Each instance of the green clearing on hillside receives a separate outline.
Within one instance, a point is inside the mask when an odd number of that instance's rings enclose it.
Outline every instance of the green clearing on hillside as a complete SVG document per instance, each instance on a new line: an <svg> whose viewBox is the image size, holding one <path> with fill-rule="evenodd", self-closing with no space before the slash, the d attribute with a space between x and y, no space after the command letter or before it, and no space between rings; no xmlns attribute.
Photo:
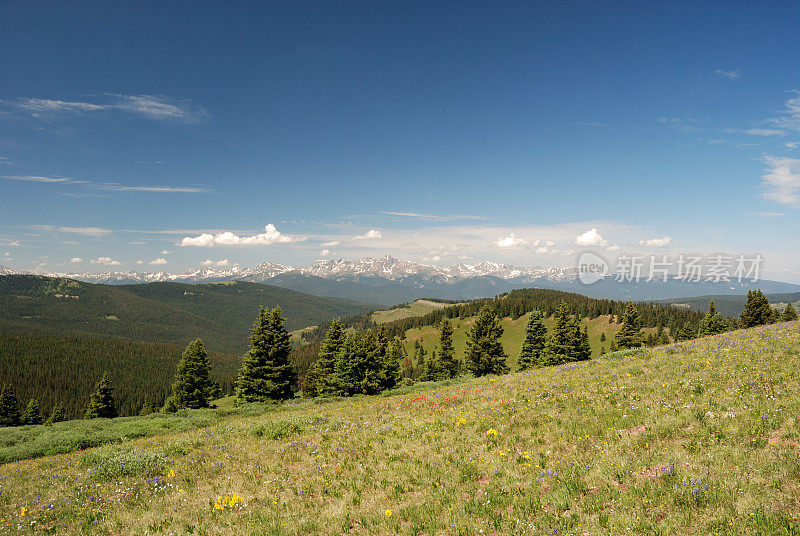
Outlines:
<svg viewBox="0 0 800 536"><path fill-rule="evenodd" d="M387 310L375 311L372 315L372 320L377 324L382 324L408 318L422 316L432 311L454 305L453 303L449 303L437 302L429 300L419 299L403 307L398 307Z"/></svg>
<svg viewBox="0 0 800 536"><path fill-rule="evenodd" d="M800 533L800 337L799 322L766 326L655 349L619 353L580 363L470 381L324 403L303 402L257 416L233 415L206 428L63 455L0 466L0 531L19 534L212 534L216 535L415 534L560 534L792 535Z"/></svg>
<svg viewBox="0 0 800 536"><path fill-rule="evenodd" d="M621 327L621 324L609 323L609 315L603 315L594 319L582 319L581 327L588 326L590 345L594 356L598 356L602 346L607 353L612 340ZM504 331L501 341L508 356L507 362L513 371L516 364L516 360L521 350L525 326L531 314L527 313L516 320L507 317L500 320ZM404 341L404 346L409 356L413 356L415 343L418 339L428 354L438 345L440 332L435 326L425 326L421 328L413 328L407 331ZM454 342L456 354L459 358L464 355L467 333L476 317L470 317L463 319L458 318L451 319L454 329ZM553 317L548 317L544 322L547 329L551 330L554 322ZM656 332L656 328L646 328L642 330L646 334ZM605 334L607 341L600 341L601 334Z"/></svg>

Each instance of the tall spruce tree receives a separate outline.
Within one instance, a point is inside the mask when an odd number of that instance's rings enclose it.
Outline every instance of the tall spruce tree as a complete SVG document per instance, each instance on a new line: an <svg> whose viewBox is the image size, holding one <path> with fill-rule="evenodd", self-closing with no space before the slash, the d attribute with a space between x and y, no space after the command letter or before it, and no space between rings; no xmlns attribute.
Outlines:
<svg viewBox="0 0 800 536"><path fill-rule="evenodd" d="M30 399L23 413L22 418L22 424L27 425L35 425L42 424L44 420L43 416L42 416L38 402L34 399Z"/></svg>
<svg viewBox="0 0 800 536"><path fill-rule="evenodd" d="M208 355L200 339L196 339L187 346L178 364L172 388L172 397L176 407L194 409L209 407L211 400L220 392L215 383L211 381L210 376L211 367Z"/></svg>
<svg viewBox="0 0 800 536"><path fill-rule="evenodd" d="M291 348L290 336L284 327L284 321L279 307L270 311L262 307L259 311L259 319L254 323L250 340L250 349L246 355L236 383L236 402L258 402L272 400L292 399L296 377L288 358Z"/></svg>
<svg viewBox="0 0 800 536"><path fill-rule="evenodd" d="M798 319L798 315L795 309L792 304L793 303L788 303L781 315L781 321L793 321Z"/></svg>
<svg viewBox="0 0 800 536"><path fill-rule="evenodd" d="M467 335L465 362L467 369L476 376L481 376L489 374L504 374L510 371L505 361L507 357L505 353L500 339L503 333L503 329L498 319L490 307L484 306L480 310L477 318Z"/></svg>
<svg viewBox="0 0 800 536"><path fill-rule="evenodd" d="M21 414L19 402L15 394L13 387L9 386L3 388L0 392L0 427L6 427L19 426L22 421L22 414Z"/></svg>
<svg viewBox="0 0 800 536"><path fill-rule="evenodd" d="M156 412L157 410L156 405L153 401L153 398L149 394L144 397L142 406L139 413L140 416L146 416Z"/></svg>
<svg viewBox="0 0 800 536"><path fill-rule="evenodd" d="M426 360L425 365L422 370L419 380L424 382L429 381L435 381L437 374L437 355L436 348L434 348L431 353L430 358Z"/></svg>
<svg viewBox="0 0 800 536"><path fill-rule="evenodd" d="M727 324L721 314L717 311L714 300L710 300L707 314L700 322L698 330L698 336L702 337L714 335L727 331Z"/></svg>
<svg viewBox="0 0 800 536"><path fill-rule="evenodd" d="M451 322L446 318L442 318L440 325L439 350L437 355L436 372L436 380L440 380L454 378L458 375L459 369L459 364L455 355L455 350L453 342L453 335L454 331Z"/></svg>
<svg viewBox="0 0 800 536"><path fill-rule="evenodd" d="M643 336L641 328L641 323L638 311L630 301L627 305L622 317L622 326L615 338L618 348L623 349L637 347L641 346L643 342Z"/></svg>
<svg viewBox="0 0 800 536"><path fill-rule="evenodd" d="M383 366L381 384L381 390L392 389L397 385L400 377L400 370L401 362L404 358L402 344L399 340L395 339L388 344L383 355Z"/></svg>
<svg viewBox="0 0 800 536"><path fill-rule="evenodd" d="M343 396L350 396L356 394L374 394L381 391L381 377L383 369L383 364L374 335L363 333L353 333L348 335L343 346L338 353L334 372L336 384L339 390L339 394Z"/></svg>
<svg viewBox="0 0 800 536"><path fill-rule="evenodd" d="M49 417L47 421L48 424L52 424L57 422L61 422L66 420L66 416L63 405L60 403L56 403L53 407Z"/></svg>
<svg viewBox="0 0 800 536"><path fill-rule="evenodd" d="M84 419L105 418L114 418L119 415L115 406L115 401L112 394L114 389L106 374L104 374L96 386L95 392L91 395L84 414Z"/></svg>
<svg viewBox="0 0 800 536"><path fill-rule="evenodd" d="M745 308L740 317L742 327L747 328L770 323L774 320L773 311L767 298L761 290L748 290Z"/></svg>
<svg viewBox="0 0 800 536"><path fill-rule="evenodd" d="M545 351L540 360L540 364L544 366L554 365L573 360L573 355L575 348L575 332L574 319L569 313L568 307L565 301L561 301L554 314L554 324L549 337L547 338Z"/></svg>
<svg viewBox="0 0 800 536"><path fill-rule="evenodd" d="M682 326L678 332L676 337L676 341L683 341L690 340L695 338L697 334L697 330L695 330L689 322L685 322Z"/></svg>
<svg viewBox="0 0 800 536"><path fill-rule="evenodd" d="M547 330L543 323L542 314L538 311L532 311L525 328L525 333L521 351L517 360L517 367L520 372L543 364L543 355L545 351Z"/></svg>
<svg viewBox="0 0 800 536"><path fill-rule="evenodd" d="M414 378L419 379L423 374L425 370L426 364L426 357L427 353L422 345L419 340L416 340L414 348L414 356L416 364L414 370Z"/></svg>
<svg viewBox="0 0 800 536"><path fill-rule="evenodd" d="M313 372L317 375L316 384L316 393L321 396L336 396L340 390L334 374L336 365L337 357L346 340L346 334L340 319L336 318L332 322L326 334L319 351L317 360L314 364L316 370Z"/></svg>
<svg viewBox="0 0 800 536"><path fill-rule="evenodd" d="M584 330L580 330L580 325L576 316L576 323L578 326L578 337L575 354L575 361L581 361L591 359L591 350L588 333L588 326L584 326Z"/></svg>

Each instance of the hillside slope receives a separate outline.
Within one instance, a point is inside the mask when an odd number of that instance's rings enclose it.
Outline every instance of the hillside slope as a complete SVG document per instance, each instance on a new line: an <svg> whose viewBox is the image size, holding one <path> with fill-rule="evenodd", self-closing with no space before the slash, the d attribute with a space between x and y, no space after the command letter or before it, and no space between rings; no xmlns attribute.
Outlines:
<svg viewBox="0 0 800 536"><path fill-rule="evenodd" d="M379 306L339 299L317 297L274 286L244 282L230 282L215 284L154 283L124 286L100 285L69 280L35 276L14 275L0 277L0 333L24 331L63 335L112 337L152 342L163 342L184 346L196 337L202 338L210 350L239 354L247 349L247 338L259 306L281 307L289 330L298 329L330 320L335 317L354 315L374 310Z"/></svg>
<svg viewBox="0 0 800 536"><path fill-rule="evenodd" d="M0 467L0 524L18 534L37 534L46 528L60 534L80 534L89 526L93 534L354 534L713 534L786 535L800 532L800 461L797 444L800 439L800 324L794 322L767 326L642 352L622 353L581 363L447 385L429 385L427 389L323 404L304 403L260 416L235 416L205 429Z"/></svg>

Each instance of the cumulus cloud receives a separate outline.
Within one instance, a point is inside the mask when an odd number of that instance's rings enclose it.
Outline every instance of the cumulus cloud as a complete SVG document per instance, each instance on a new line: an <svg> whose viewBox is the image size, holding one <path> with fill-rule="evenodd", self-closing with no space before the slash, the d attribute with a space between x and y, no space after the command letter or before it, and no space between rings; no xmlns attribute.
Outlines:
<svg viewBox="0 0 800 536"><path fill-rule="evenodd" d="M371 229L362 235L358 235L352 238L358 240L362 240L381 239L382 235L381 231L375 229Z"/></svg>
<svg viewBox="0 0 800 536"><path fill-rule="evenodd" d="M762 185L765 190L763 196L767 199L783 204L795 207L800 206L800 159L796 159L784 157L779 157L767 156L764 160L767 166L762 177Z"/></svg>
<svg viewBox="0 0 800 536"><path fill-rule="evenodd" d="M228 231L215 234L206 233L193 237L184 237L178 245L186 247L211 247L215 245L228 246L251 245L268 245L282 243L300 242L305 240L305 237L290 236L280 233L272 223L265 225L263 233L250 236L240 236Z"/></svg>
<svg viewBox="0 0 800 536"><path fill-rule="evenodd" d="M671 243L672 239L671 237L665 236L666 237L648 239L639 241L639 246L650 247L656 247L658 248L665 247Z"/></svg>
<svg viewBox="0 0 800 536"><path fill-rule="evenodd" d="M138 265L143 265L144 263L144 261L142 260L137 260L136 263Z"/></svg>
<svg viewBox="0 0 800 536"><path fill-rule="evenodd" d="M523 239L516 237L514 233L510 233L508 236L502 237L496 240L495 245L502 249L507 249L516 248L520 247L527 242Z"/></svg>
<svg viewBox="0 0 800 536"><path fill-rule="evenodd" d="M575 246L588 247L604 247L608 245L608 242L601 236L596 228L592 228L587 231L576 236L574 242Z"/></svg>
<svg viewBox="0 0 800 536"><path fill-rule="evenodd" d="M109 257L98 257L97 259L93 259L88 262L95 264L100 264L108 266L116 266L121 264L120 262Z"/></svg>
<svg viewBox="0 0 800 536"><path fill-rule="evenodd" d="M83 262L83 259L79 257L74 257L70 259L70 263L77 264Z"/></svg>
<svg viewBox="0 0 800 536"><path fill-rule="evenodd" d="M328 249L324 249L320 251L320 256L324 257L327 256L332 255L332 252Z"/></svg>
<svg viewBox="0 0 800 536"><path fill-rule="evenodd" d="M324 242L319 245L322 247L332 247L340 245L342 243L338 240L334 240L332 241Z"/></svg>
<svg viewBox="0 0 800 536"><path fill-rule="evenodd" d="M166 265L168 261L164 258L157 258L152 260L148 263L151 265Z"/></svg>
<svg viewBox="0 0 800 536"><path fill-rule="evenodd" d="M207 260L201 262L201 265L206 266L216 266L218 267L229 266L230 263L228 259L224 259L217 261L212 261L211 259L207 259Z"/></svg>
<svg viewBox="0 0 800 536"><path fill-rule="evenodd" d="M617 244L616 244L606 247L606 251L613 252L613 251L617 251L621 249L619 245Z"/></svg>

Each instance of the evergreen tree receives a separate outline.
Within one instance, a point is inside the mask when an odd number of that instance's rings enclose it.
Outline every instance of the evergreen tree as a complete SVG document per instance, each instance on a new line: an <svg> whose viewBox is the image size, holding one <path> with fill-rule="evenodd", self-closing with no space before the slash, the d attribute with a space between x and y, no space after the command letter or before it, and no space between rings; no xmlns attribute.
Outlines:
<svg viewBox="0 0 800 536"><path fill-rule="evenodd" d="M422 376L425 370L426 364L426 357L427 353L421 344L418 339L415 343L415 356L416 366L414 370L414 376L417 380Z"/></svg>
<svg viewBox="0 0 800 536"><path fill-rule="evenodd" d="M577 327L574 318L569 313L568 306L563 300L559 305L554 314L554 325L546 344L545 355L541 357L540 365L554 365L573 360L576 347L575 331Z"/></svg>
<svg viewBox="0 0 800 536"><path fill-rule="evenodd" d="M607 339L604 331L603 334L602 332L599 340L602 342L605 342Z"/></svg>
<svg viewBox="0 0 800 536"><path fill-rule="evenodd" d="M13 387L9 386L10 387L4 387L0 393L0 427L4 427L19 426L22 421L22 416L20 410L18 399L16 397Z"/></svg>
<svg viewBox="0 0 800 536"><path fill-rule="evenodd" d="M250 339L250 349L244 359L236 384L236 402L257 402L271 400L283 400L292 398L296 377L289 359L291 347L289 334L284 327L284 320L278 307L269 312L263 306L259 312L259 317L253 327Z"/></svg>
<svg viewBox="0 0 800 536"><path fill-rule="evenodd" d="M320 379L318 362L316 361L310 365L303 376L301 382L301 393L304 398L313 398L319 395Z"/></svg>
<svg viewBox="0 0 800 536"><path fill-rule="evenodd" d="M468 370L476 376L482 376L488 374L503 374L509 371L506 361L506 356L500 339L503 333L502 326L490 307L484 306L479 312L478 317L467 335L465 362Z"/></svg>
<svg viewBox="0 0 800 536"><path fill-rule="evenodd" d="M434 348L431 353L430 358L426 361L421 374L419 380L424 382L429 381L435 381L437 374L437 355L436 348Z"/></svg>
<svg viewBox="0 0 800 536"><path fill-rule="evenodd" d="M747 328L765 324L771 323L773 319L773 311L769 304L768 300L761 290L759 289L754 291L752 290L748 291L745 308L740 317L742 327Z"/></svg>
<svg viewBox="0 0 800 536"><path fill-rule="evenodd" d="M578 337L574 359L579 361L591 359L591 350L588 333L588 326L584 326L584 330L580 331L578 321L576 316L575 323L578 327Z"/></svg>
<svg viewBox="0 0 800 536"><path fill-rule="evenodd" d="M381 391L381 376L383 365L383 361L380 357L374 337L368 334L355 333L348 335L337 357L334 374L336 383L339 389L339 394L343 396L349 396L360 393L367 394L374 394Z"/></svg>
<svg viewBox="0 0 800 536"><path fill-rule="evenodd" d="M700 322L698 330L698 336L702 337L714 335L727 331L727 328L725 320L717 310L714 302L712 299L709 303L709 308L707 314Z"/></svg>
<svg viewBox="0 0 800 536"><path fill-rule="evenodd" d="M793 321L798 319L798 315L795 309L792 304L793 303L788 303L786 307L780 317L781 321Z"/></svg>
<svg viewBox="0 0 800 536"><path fill-rule="evenodd" d="M384 358L382 375L381 390L392 389L397 385L401 374L400 369L400 365L404 358L402 344L399 340L395 339L389 343L384 354Z"/></svg>
<svg viewBox="0 0 800 536"><path fill-rule="evenodd" d="M85 419L104 418L114 418L118 416L114 399L112 394L114 388L105 373L98 383L95 391L90 397L84 416Z"/></svg>
<svg viewBox="0 0 800 536"><path fill-rule="evenodd" d="M315 363L316 369L314 372L317 376L316 385L316 393L320 396L336 396L340 389L336 383L334 374L335 370L337 357L346 340L346 335L341 320L338 318L333 320L327 332L320 348L317 361Z"/></svg>
<svg viewBox="0 0 800 536"><path fill-rule="evenodd" d="M696 336L697 332L692 326L689 322L685 322L681 328L678 332L676 337L676 341L684 341L694 339Z"/></svg>
<svg viewBox="0 0 800 536"><path fill-rule="evenodd" d="M50 424L66 420L66 417L63 405L61 403L57 403L53 408L47 422Z"/></svg>
<svg viewBox="0 0 800 536"><path fill-rule="evenodd" d="M144 416L149 415L156 412L156 406L151 396L147 394L144 399L142 407L139 413L140 416Z"/></svg>
<svg viewBox="0 0 800 536"><path fill-rule="evenodd" d="M615 337L618 347L622 349L637 347L642 345L643 335L641 329L641 324L638 311L630 301L627 305L622 317L622 327Z"/></svg>
<svg viewBox="0 0 800 536"><path fill-rule="evenodd" d="M525 334L521 351L517 360L518 370L522 371L542 364L543 354L545 350L547 331L542 320L541 312L533 311L530 316L525 328Z"/></svg>
<svg viewBox="0 0 800 536"><path fill-rule="evenodd" d="M30 399L26 407L22 417L22 424L27 425L36 425L41 424L45 421L41 413L39 405L37 401L33 399Z"/></svg>
<svg viewBox="0 0 800 536"><path fill-rule="evenodd" d="M453 326L447 318L443 318L440 324L440 336L439 341L440 349L437 357L436 368L436 380L455 378L457 376L459 367L458 361L456 360L453 342Z"/></svg>
<svg viewBox="0 0 800 536"><path fill-rule="evenodd" d="M210 379L210 372L211 368L208 356L200 339L196 339L187 346L177 366L177 370L172 387L172 396L177 407L195 409L209 407L211 401L218 393L218 388Z"/></svg>
<svg viewBox="0 0 800 536"><path fill-rule="evenodd" d="M609 352L612 353L618 351L619 349L614 341L612 339L612 341L609 348Z"/></svg>

